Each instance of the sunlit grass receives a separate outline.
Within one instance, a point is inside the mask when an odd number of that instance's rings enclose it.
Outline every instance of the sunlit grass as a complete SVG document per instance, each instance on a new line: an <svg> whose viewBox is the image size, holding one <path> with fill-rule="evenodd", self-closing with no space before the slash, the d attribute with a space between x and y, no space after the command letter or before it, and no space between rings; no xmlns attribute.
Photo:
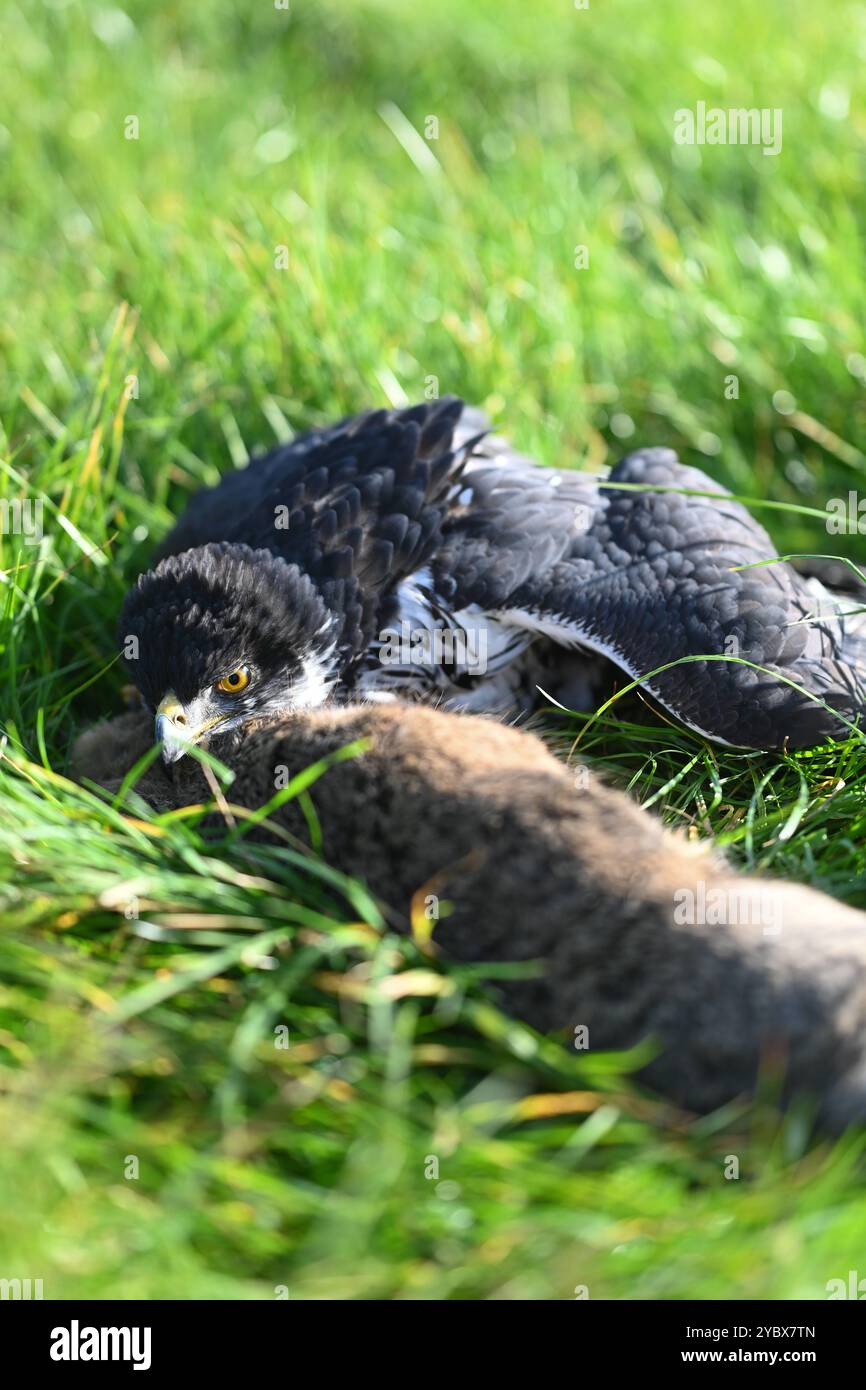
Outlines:
<svg viewBox="0 0 866 1390"><path fill-rule="evenodd" d="M863 65L866 13L860 6L640 4L445 0L433 7L383 0L302 5L107 6L77 1L5 8L0 177L3 204L0 454L4 496L43 502L42 544L0 534L0 706L5 743L0 770L0 1276L43 1277L46 1296L269 1297L282 1285L294 1296L571 1298L581 1284L595 1297L814 1297L861 1261L866 1227L859 1139L810 1145L803 1118L758 1106L695 1122L639 1091L627 1077L635 1059L587 1057L500 1016L473 968L446 967L384 930L362 888L304 870L288 848L204 844L194 818L152 818L66 781L68 747L78 727L123 705L113 634L123 591L192 490L291 432L371 404L421 398L434 384L484 405L521 447L548 462L598 469L635 444L665 443L747 498L783 552L863 554L854 536L829 543L821 519L829 499L864 489ZM631 693L597 718L553 721L554 735L686 835L715 839L738 864L811 882L866 904L866 761L858 738L802 755L732 756L662 719ZM784 150L673 148L673 111L697 101L784 109ZM741 1181L723 1180L727 1154L740 1155Z"/></svg>

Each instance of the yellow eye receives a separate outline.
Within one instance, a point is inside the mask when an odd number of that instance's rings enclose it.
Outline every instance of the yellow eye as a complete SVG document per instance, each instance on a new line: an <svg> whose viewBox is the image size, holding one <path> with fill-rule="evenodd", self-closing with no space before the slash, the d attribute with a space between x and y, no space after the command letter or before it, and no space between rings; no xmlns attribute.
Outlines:
<svg viewBox="0 0 866 1390"><path fill-rule="evenodd" d="M220 679L216 684L216 688L223 693L236 694L244 690L249 683L250 677L250 671L246 665L242 665L230 674Z"/></svg>

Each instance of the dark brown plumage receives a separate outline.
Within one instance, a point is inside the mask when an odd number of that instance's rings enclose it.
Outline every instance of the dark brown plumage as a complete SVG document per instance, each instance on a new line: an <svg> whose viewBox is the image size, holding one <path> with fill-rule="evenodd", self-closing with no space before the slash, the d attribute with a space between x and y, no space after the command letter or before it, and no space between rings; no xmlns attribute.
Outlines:
<svg viewBox="0 0 866 1390"><path fill-rule="evenodd" d="M866 713L866 614L818 584L808 584L776 555L770 537L748 511L699 470L684 466L670 449L648 448L629 454L603 480L571 468L543 468L488 433L486 418L457 399L445 398L401 410L368 412L280 446L195 495L162 546L160 563L132 587L120 616L119 641L128 674L158 722L167 757L180 758L188 745L207 739L218 756L258 717L284 715L332 700L403 697L475 712L528 711L539 706L539 687L569 707L594 707L604 662L611 661L680 721L708 737L743 749L798 748L845 736ZM243 666L245 683L240 700L218 682Z"/></svg>

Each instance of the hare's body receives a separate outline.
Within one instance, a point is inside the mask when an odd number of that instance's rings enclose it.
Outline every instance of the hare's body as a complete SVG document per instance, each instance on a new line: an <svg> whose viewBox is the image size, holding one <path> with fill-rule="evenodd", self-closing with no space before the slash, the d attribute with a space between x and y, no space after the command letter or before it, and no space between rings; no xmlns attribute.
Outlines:
<svg viewBox="0 0 866 1390"><path fill-rule="evenodd" d="M279 768L295 772L359 738L370 741L366 753L332 766L311 788L328 863L365 881L401 926L430 895L451 906L432 936L445 955L462 960L542 962L540 977L500 985L506 1007L542 1030L563 1032L564 1043L583 1025L593 1049L625 1048L651 1037L661 1049L645 1074L662 1092L695 1109L710 1109L753 1088L763 1064L782 1070L786 1093L804 1091L820 1099L823 1121L835 1128L866 1115L866 916L802 886L739 877L706 852L687 844L584 768L577 779L538 739L487 720L404 706L363 706L309 712L255 729L230 759L237 776L229 794L233 804L257 808L272 797ZM151 740L147 717L129 715L82 737L77 748L77 770L106 784L116 780ZM208 793L190 759L169 774L154 766L138 789L160 807L197 800ZM288 802L275 815L281 826L306 839L308 825L296 802Z"/></svg>

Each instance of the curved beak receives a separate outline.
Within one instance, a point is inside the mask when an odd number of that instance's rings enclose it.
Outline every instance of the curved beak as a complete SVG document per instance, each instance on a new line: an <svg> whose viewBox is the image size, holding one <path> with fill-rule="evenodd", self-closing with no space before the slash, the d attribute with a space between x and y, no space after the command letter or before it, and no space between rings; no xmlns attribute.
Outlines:
<svg viewBox="0 0 866 1390"><path fill-rule="evenodd" d="M162 757L166 764L173 763L183 756L190 744L196 742L196 734L200 735L203 730L195 731L191 729L186 711L172 691L168 692L161 701L156 713L155 724L155 736L157 741L162 743Z"/></svg>

